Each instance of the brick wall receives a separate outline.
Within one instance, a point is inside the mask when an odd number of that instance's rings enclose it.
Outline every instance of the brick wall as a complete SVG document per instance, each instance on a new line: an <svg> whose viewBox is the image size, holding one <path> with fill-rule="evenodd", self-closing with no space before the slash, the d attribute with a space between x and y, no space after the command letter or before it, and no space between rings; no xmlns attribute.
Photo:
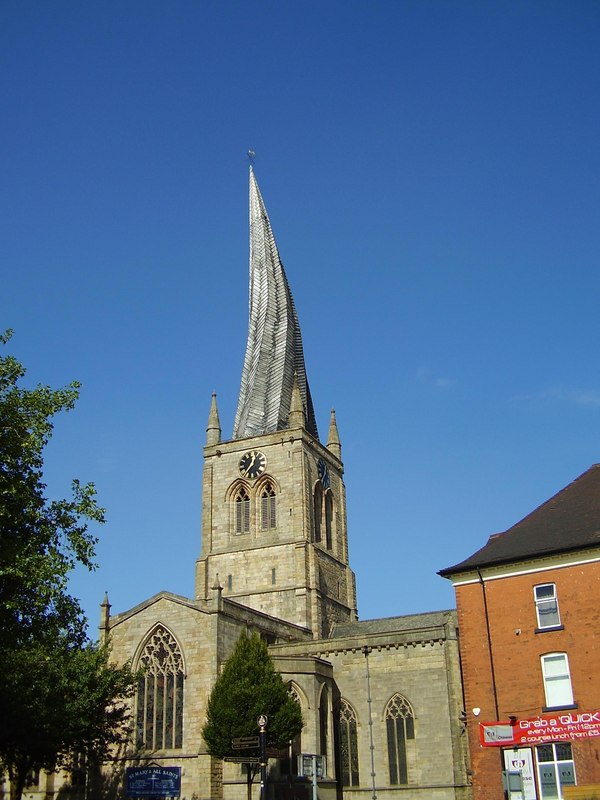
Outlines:
<svg viewBox="0 0 600 800"><path fill-rule="evenodd" d="M486 620L483 587L477 582L457 586L456 591L465 700L473 776L474 800L503 800L500 748L482 748L479 743L479 722L507 720L510 715L520 718L531 718L541 713L546 703L539 656L552 652L567 652L575 703L579 712L600 709L600 682L598 678L600 650L599 624L600 562L565 565L548 563L546 568L526 572L527 565L511 569L511 575L485 574L485 598L489 623L489 641ZM533 587L543 583L555 583L563 629L538 632ZM600 781L600 745L590 740L572 743L578 783ZM477 717L472 711L477 708L481 710Z"/></svg>

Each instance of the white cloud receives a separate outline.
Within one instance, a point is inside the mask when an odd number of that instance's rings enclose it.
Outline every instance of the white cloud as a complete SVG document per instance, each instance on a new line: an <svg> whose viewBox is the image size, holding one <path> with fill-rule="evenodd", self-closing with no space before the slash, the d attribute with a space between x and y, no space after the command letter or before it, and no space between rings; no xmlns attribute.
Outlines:
<svg viewBox="0 0 600 800"><path fill-rule="evenodd" d="M458 382L455 380L450 378L439 376L435 376L432 371L432 370L426 367L420 367L417 371L417 379L422 382L438 390L447 390L453 386Z"/></svg>
<svg viewBox="0 0 600 800"><path fill-rule="evenodd" d="M530 402L543 401L553 401L559 403L579 406L592 407L600 407L600 390L586 389L569 389L562 387L550 387L539 392L523 396L522 399Z"/></svg>
<svg viewBox="0 0 600 800"><path fill-rule="evenodd" d="M591 406L600 406L600 391L588 390L582 391L573 391L570 393L572 402L578 405Z"/></svg>

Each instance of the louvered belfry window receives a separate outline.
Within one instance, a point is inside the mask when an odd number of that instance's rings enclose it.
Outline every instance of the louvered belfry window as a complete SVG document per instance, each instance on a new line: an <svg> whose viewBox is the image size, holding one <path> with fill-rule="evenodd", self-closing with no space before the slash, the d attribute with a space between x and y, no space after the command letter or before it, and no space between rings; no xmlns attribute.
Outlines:
<svg viewBox="0 0 600 800"><path fill-rule="evenodd" d="M184 675L182 654L174 637L167 629L160 625L153 630L145 645L139 663L144 672L138 683L136 698L136 737L138 746L150 750L177 749L182 747L183 727L183 693Z"/></svg>
<svg viewBox="0 0 600 800"><path fill-rule="evenodd" d="M238 492L235 498L235 530L236 534L248 533L250 529L250 499L245 488L241 488Z"/></svg>
<svg viewBox="0 0 600 800"><path fill-rule="evenodd" d="M261 493L261 529L263 530L276 529L276 494L273 486L269 481L264 487Z"/></svg>

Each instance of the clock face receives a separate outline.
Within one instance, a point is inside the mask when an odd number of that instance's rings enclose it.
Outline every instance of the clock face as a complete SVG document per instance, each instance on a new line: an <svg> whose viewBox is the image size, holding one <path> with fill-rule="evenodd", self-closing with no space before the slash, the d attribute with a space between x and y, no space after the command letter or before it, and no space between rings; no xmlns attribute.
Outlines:
<svg viewBox="0 0 600 800"><path fill-rule="evenodd" d="M253 479L259 476L265 471L267 462L264 454L257 450L252 450L244 454L241 458L239 464L239 470L241 475L248 478Z"/></svg>
<svg viewBox="0 0 600 800"><path fill-rule="evenodd" d="M329 488L330 484L330 480L329 471L327 465L324 460L320 458L317 463L318 475L325 489Z"/></svg>

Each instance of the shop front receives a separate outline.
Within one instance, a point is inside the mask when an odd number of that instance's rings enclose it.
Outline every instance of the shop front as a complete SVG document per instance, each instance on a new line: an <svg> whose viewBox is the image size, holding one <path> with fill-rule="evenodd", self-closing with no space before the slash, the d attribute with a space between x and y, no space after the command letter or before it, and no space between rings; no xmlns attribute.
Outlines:
<svg viewBox="0 0 600 800"><path fill-rule="evenodd" d="M512 717L506 722L479 723L480 742L482 746L502 748L503 758L503 783L507 800L563 800L568 792L568 788L577 785L575 742L600 738L600 710L590 712L568 711L525 719Z"/></svg>

